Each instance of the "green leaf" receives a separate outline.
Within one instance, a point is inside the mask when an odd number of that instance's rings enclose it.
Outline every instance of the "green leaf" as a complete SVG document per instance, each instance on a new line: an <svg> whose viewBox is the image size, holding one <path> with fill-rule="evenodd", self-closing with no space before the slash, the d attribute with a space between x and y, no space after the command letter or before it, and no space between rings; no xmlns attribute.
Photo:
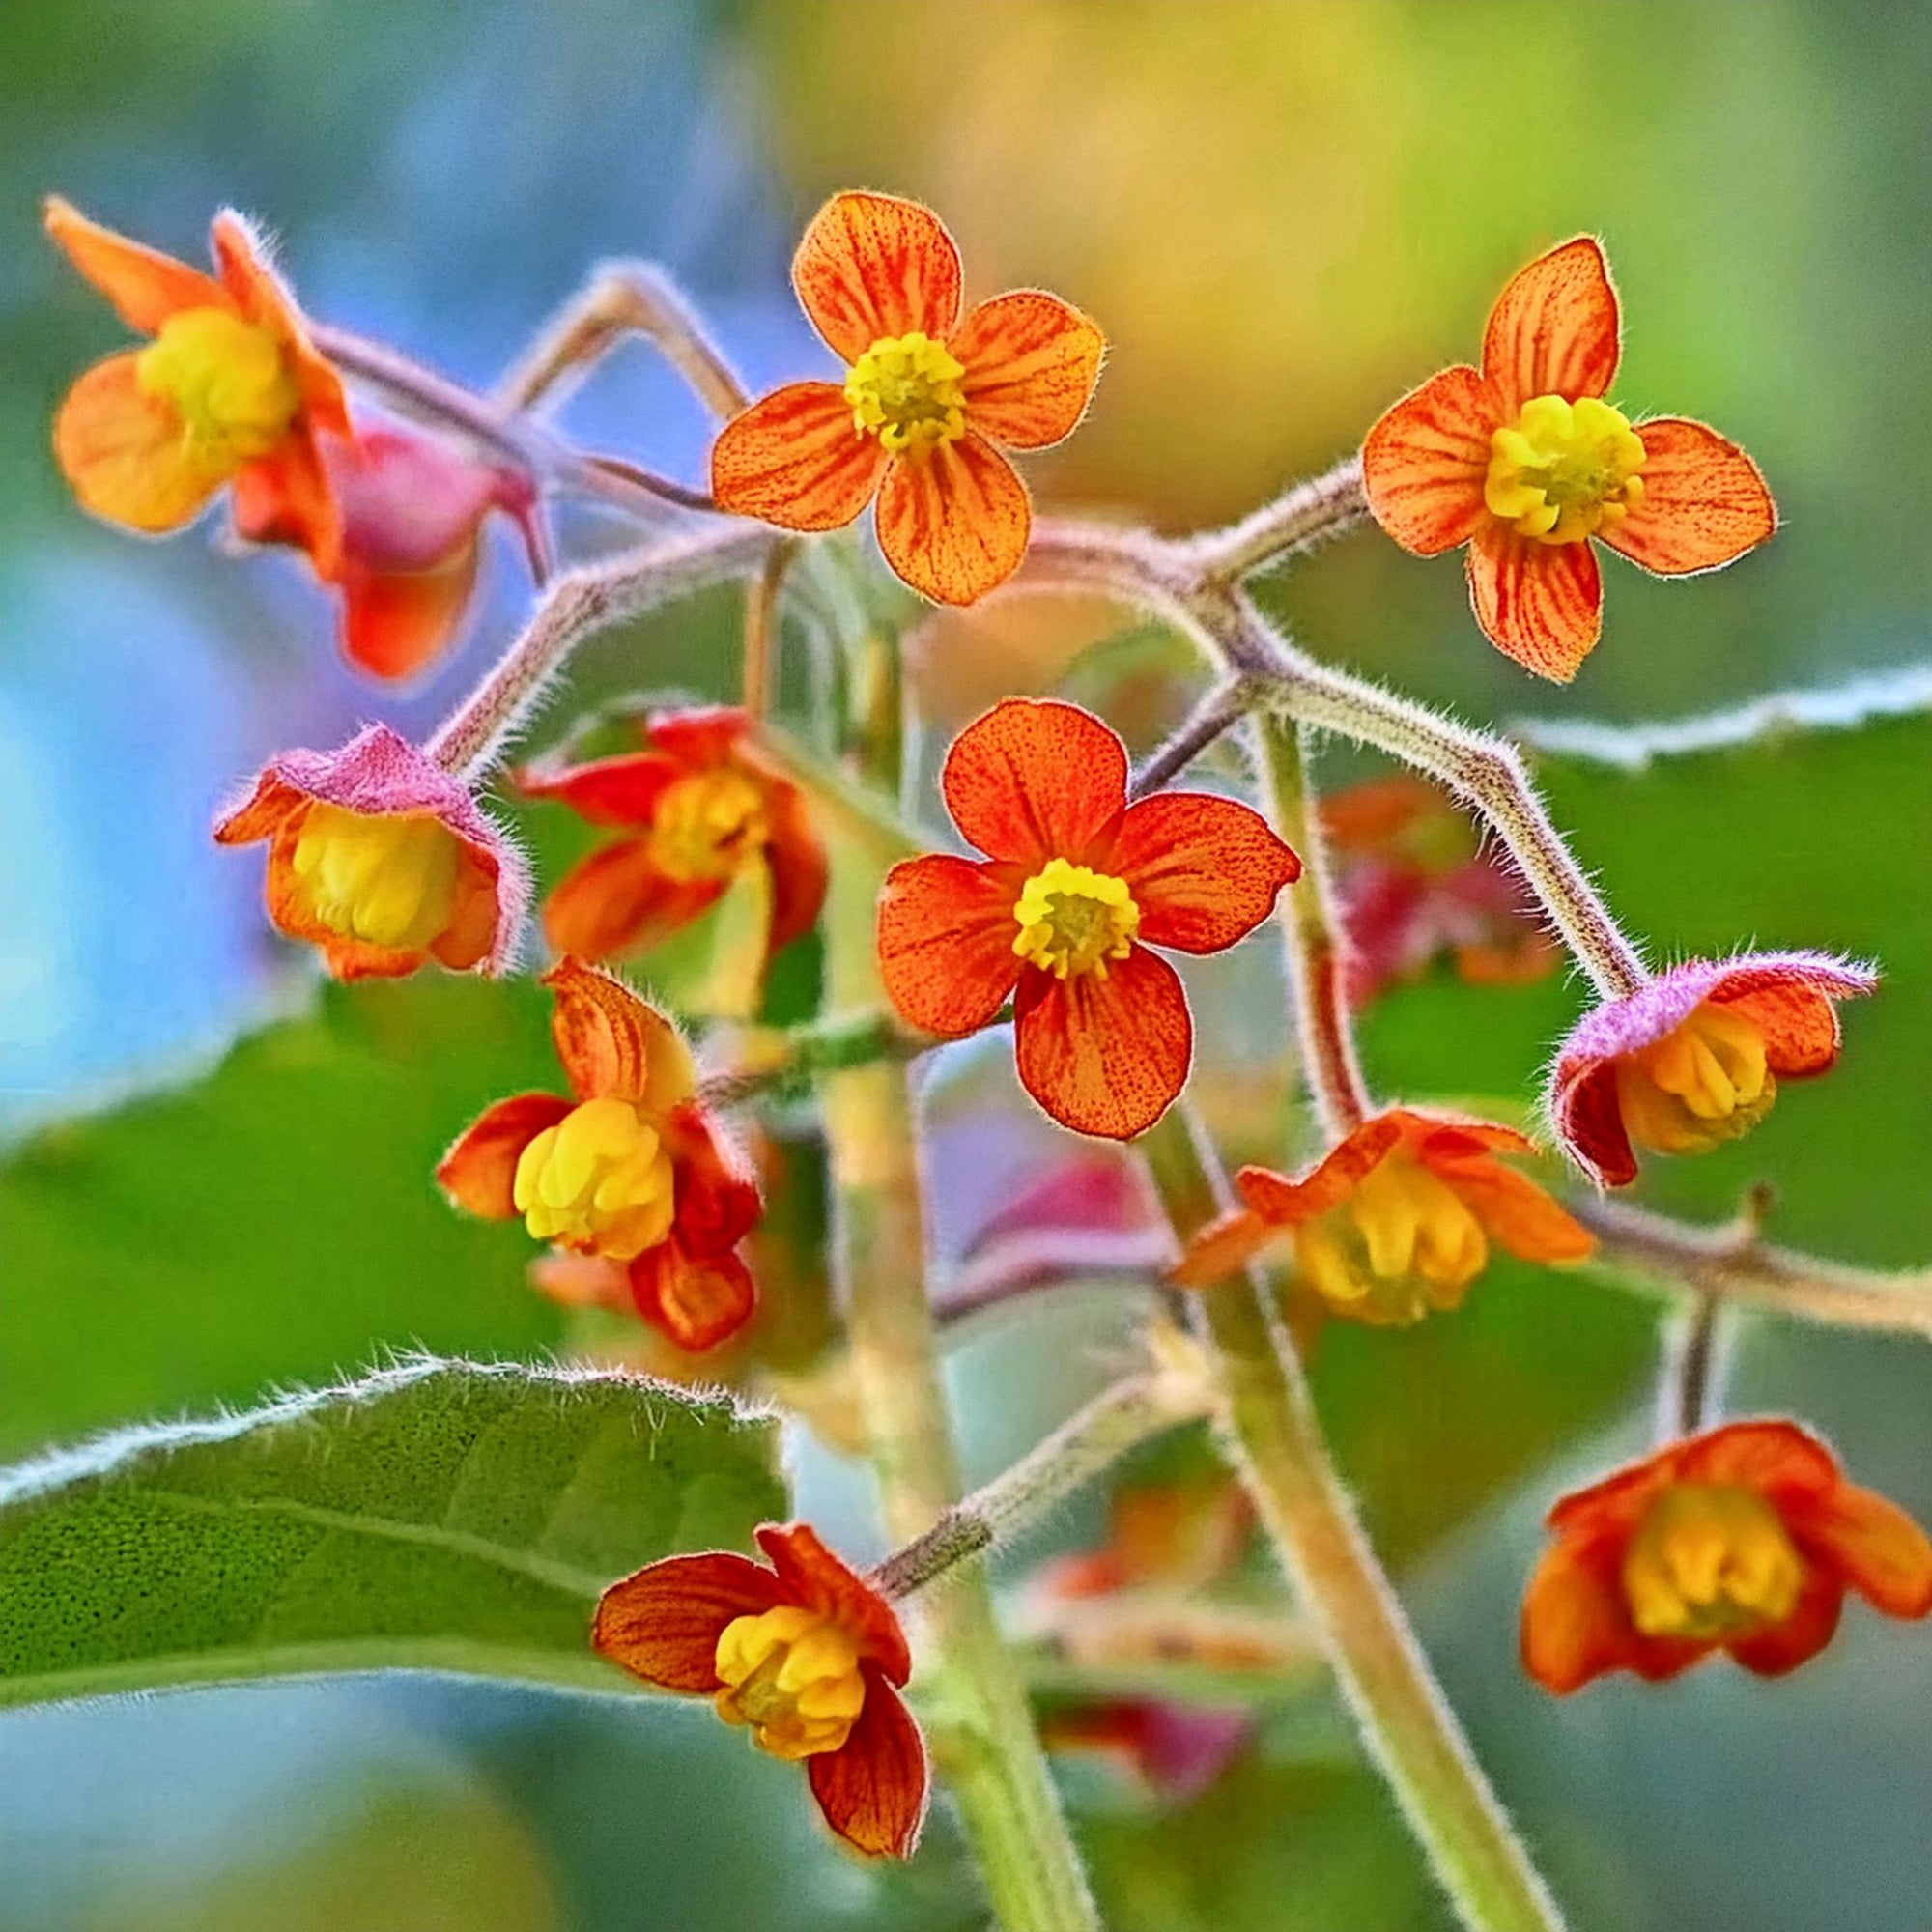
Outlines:
<svg viewBox="0 0 1932 1932"><path fill-rule="evenodd" d="M243 1415L130 1430L0 1474L0 1705L322 1670L418 1667L617 1690L631 1681L588 1651L588 1621L602 1587L643 1563L679 1550L748 1545L753 1525L786 1508L776 1462L777 1421L637 1377L428 1360L408 1363L343 1387L291 1397Z"/></svg>

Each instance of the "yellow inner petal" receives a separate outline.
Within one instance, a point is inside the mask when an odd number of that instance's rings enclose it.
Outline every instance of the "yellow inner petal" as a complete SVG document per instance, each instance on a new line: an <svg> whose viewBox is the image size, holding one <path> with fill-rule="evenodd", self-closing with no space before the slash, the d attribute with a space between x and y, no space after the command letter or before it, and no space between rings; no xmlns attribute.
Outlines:
<svg viewBox="0 0 1932 1932"><path fill-rule="evenodd" d="M186 310L172 316L136 360L136 381L144 393L169 402L181 422L185 440L199 458L230 468L264 454L282 439L300 407L299 390L284 345L273 332L228 310L211 307Z"/></svg>
<svg viewBox="0 0 1932 1932"><path fill-rule="evenodd" d="M1407 1154L1397 1151L1377 1166L1337 1208L1296 1229L1294 1236L1295 1272L1339 1316L1376 1325L1407 1325L1434 1310L1455 1307L1487 1263L1490 1245L1480 1221L1446 1181Z"/></svg>
<svg viewBox="0 0 1932 1932"><path fill-rule="evenodd" d="M1515 422L1493 431L1484 497L1491 512L1523 535L1550 545L1577 542L1615 526L1642 501L1645 450L1639 435L1618 410L1595 397L1572 401L1548 394L1526 402Z"/></svg>
<svg viewBox="0 0 1932 1932"><path fill-rule="evenodd" d="M665 1240L674 1217L674 1167L658 1130L634 1103L611 1096L582 1102L558 1123L534 1136L520 1155L513 1179L513 1201L533 1236L583 1253L626 1262Z"/></svg>
<svg viewBox="0 0 1932 1932"><path fill-rule="evenodd" d="M1747 1133L1773 1107L1776 1092L1762 1033L1750 1020L1728 1009L1707 1003L1698 1007L1664 1038L1616 1062L1616 1084L1625 1129L1637 1144L1662 1154L1702 1151Z"/></svg>
<svg viewBox="0 0 1932 1932"><path fill-rule="evenodd" d="M305 813L291 860L297 883L316 920L335 933L381 947L402 950L425 949L448 928L454 911L462 854L461 840L431 814L377 814L317 802Z"/></svg>
<svg viewBox="0 0 1932 1932"><path fill-rule="evenodd" d="M661 872L682 883L720 881L735 876L749 858L764 847L770 832L759 787L744 773L728 770L696 773L674 781L659 798L651 819L651 855Z"/></svg>
<svg viewBox="0 0 1932 1932"><path fill-rule="evenodd" d="M1645 1635L1727 1639L1782 1624L1794 1609L1804 1580L1804 1565L1776 1510L1754 1491L1733 1486L1675 1485L1663 1491L1650 1507L1623 1560L1622 1578L1633 1620Z"/></svg>
<svg viewBox="0 0 1932 1932"><path fill-rule="evenodd" d="M843 389L858 434L876 436L884 448L895 455L920 453L961 437L965 428L964 367L941 342L916 330L903 336L879 338L850 367Z"/></svg>
<svg viewBox="0 0 1932 1932"><path fill-rule="evenodd" d="M792 1761L842 1747L863 1707L866 1690L855 1644L836 1623L801 1606L781 1605L761 1614L741 1616L728 1624L719 1637L714 1663L722 1685L715 1697L717 1711L729 1724L750 1726L754 1743L776 1756Z"/></svg>
<svg viewBox="0 0 1932 1932"><path fill-rule="evenodd" d="M1064 979L1090 971L1105 978L1108 963L1128 957L1141 923L1140 911L1125 880L1056 858L1028 879L1012 911L1019 929L1010 949L1021 959Z"/></svg>

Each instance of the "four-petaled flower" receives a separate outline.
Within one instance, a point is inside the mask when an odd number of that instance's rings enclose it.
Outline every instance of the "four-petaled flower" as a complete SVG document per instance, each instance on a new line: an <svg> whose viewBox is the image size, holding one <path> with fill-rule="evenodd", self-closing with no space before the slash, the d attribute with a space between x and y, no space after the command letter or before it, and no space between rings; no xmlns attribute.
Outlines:
<svg viewBox="0 0 1932 1932"><path fill-rule="evenodd" d="M1406 1325L1457 1306L1488 1263L1491 1241L1524 1260L1548 1264L1577 1263L1593 1252L1594 1237L1537 1184L1496 1157L1533 1151L1525 1136L1500 1124L1396 1107L1377 1114L1353 1131L1299 1180L1253 1165L1239 1171L1236 1186L1243 1205L1195 1235L1172 1277L1182 1286L1208 1287L1278 1245L1298 1286L1317 1294L1329 1314L1372 1325Z"/></svg>
<svg viewBox="0 0 1932 1932"><path fill-rule="evenodd" d="M491 1219L524 1218L531 1236L572 1252L625 1264L637 1312L681 1348L695 1352L717 1346L745 1325L756 1302L751 1273L735 1251L760 1211L758 1190L698 1100L692 1056L673 1025L612 976L567 957L542 976L555 997L552 1036L572 1097L530 1092L493 1104L455 1143L437 1169L437 1179L459 1207Z"/></svg>
<svg viewBox="0 0 1932 1932"><path fill-rule="evenodd" d="M670 1690L710 1695L726 1722L748 1727L756 1746L784 1760L805 1760L810 1790L832 1831L867 1856L909 1857L916 1845L927 1800L928 1773L923 1739L898 1691L911 1673L907 1642L891 1604L832 1553L809 1525L763 1525L755 1533L769 1568L741 1555L720 1551L676 1556L648 1565L603 1593L592 1636L597 1651L647 1682Z"/></svg>
<svg viewBox="0 0 1932 1932"><path fill-rule="evenodd" d="M1372 428L1363 446L1364 488L1375 520L1404 549L1430 557L1465 543L1468 588L1477 620L1492 643L1537 674L1562 682L1572 678L1600 637L1602 591L1593 537L1655 575L1687 575L1725 565L1775 533L1777 513L1761 474L1747 453L1700 422L1676 416L1633 423L1604 398L1616 375L1620 352L1620 306L1599 243L1582 236L1546 253L1511 280L1489 316L1480 368L1453 365L1393 406Z"/></svg>
<svg viewBox="0 0 1932 1932"><path fill-rule="evenodd" d="M512 961L530 889L523 859L461 781L385 725L373 725L334 752L289 751L269 761L247 794L224 811L213 834L222 845L269 841L265 904L279 931L321 948L329 972L340 980L411 975L433 957L449 969L503 972Z"/></svg>
<svg viewBox="0 0 1932 1932"><path fill-rule="evenodd" d="M582 862L554 888L544 908L545 932L554 951L605 959L647 950L701 915L746 868L761 867L769 878L767 957L814 925L826 892L826 857L799 789L759 757L748 739L749 718L741 709L719 707L654 714L641 729L646 749L579 764L526 767L517 775L519 786L528 796L561 800L592 824L620 828L625 834Z"/></svg>
<svg viewBox="0 0 1932 1932"><path fill-rule="evenodd" d="M1225 797L1164 792L1127 804L1127 753L1115 732L1079 707L1051 700L1007 699L966 729L949 750L942 790L956 827L986 859L930 855L900 863L888 876L879 910L878 952L887 993L910 1024L942 1037L962 1037L988 1023L1011 995L1019 1079L1052 1118L1077 1131L1124 1141L1151 1125L1179 1094L1191 1064L1192 1023L1179 978L1149 946L1207 954L1234 945L1267 917L1281 889L1299 875L1299 861L1252 809Z"/></svg>
<svg viewBox="0 0 1932 1932"><path fill-rule="evenodd" d="M1521 1613L1521 1655L1528 1675L1560 1695L1605 1673L1625 1668L1649 1681L1671 1678L1721 1649L1758 1675L1780 1676L1823 1649L1836 1628L1847 1586L1893 1618L1922 1618L1932 1609L1932 1543L1913 1519L1886 1498L1845 1481L1827 1447L1790 1421L1738 1421L1679 1442L1555 1503L1547 1520L1555 1539L1530 1579Z"/></svg>
<svg viewBox="0 0 1932 1932"><path fill-rule="evenodd" d="M1833 1065L1841 1041L1834 1001L1870 993L1878 982L1872 970L1841 958L1802 952L1743 954L1723 962L1689 961L1659 975L1631 995L1587 1012L1561 1046L1551 1068L1547 1104L1552 1126L1568 1152L1601 1186L1624 1186L1638 1171L1633 1143L1662 1154L1703 1151L1747 1133L1773 1106L1779 1079L1818 1075Z"/></svg>
<svg viewBox="0 0 1932 1932"><path fill-rule="evenodd" d="M213 277L94 224L58 197L44 211L48 234L130 328L154 338L146 348L113 355L82 374L60 406L52 432L57 462L83 505L99 517L153 534L190 523L221 485L233 483L236 523L244 530L269 525L297 533L326 577L338 566L343 524L319 439L351 435L341 379L313 346L292 298L268 264L263 246L243 216L224 210L211 226Z"/></svg>
<svg viewBox="0 0 1932 1932"><path fill-rule="evenodd" d="M1056 297L1031 289L999 296L961 315L961 266L953 241L936 215L917 203L878 194L843 192L825 204L804 234L793 264L793 285L806 314L828 346L849 365L844 383L798 382L761 399L724 427L711 451L712 493L721 508L795 530L821 531L848 525L876 497L877 535L888 565L912 587L938 603L971 604L1009 577L1024 557L1032 519L1027 488L1000 449L1037 449L1062 440L1077 426L1096 384L1105 339L1089 318Z"/></svg>

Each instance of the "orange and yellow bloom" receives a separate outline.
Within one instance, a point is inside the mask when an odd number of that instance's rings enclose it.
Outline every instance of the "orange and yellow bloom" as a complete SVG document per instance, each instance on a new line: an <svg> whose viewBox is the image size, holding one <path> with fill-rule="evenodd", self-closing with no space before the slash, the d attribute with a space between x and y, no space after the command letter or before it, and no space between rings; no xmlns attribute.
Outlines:
<svg viewBox="0 0 1932 1932"><path fill-rule="evenodd" d="M1011 996L1021 1084L1052 1118L1076 1131L1124 1141L1150 1126L1182 1090L1192 1058L1192 1023L1179 977L1150 947L1207 954L1236 944L1267 917L1281 889L1299 875L1299 860L1252 809L1224 797L1171 791L1127 803L1128 759L1120 738L1093 715L1065 702L1009 698L965 729L948 752L941 784L954 823L984 859L931 855L900 863L888 876L879 910L878 953L887 993L908 1023L942 1037L962 1037L988 1023Z"/></svg>
<svg viewBox="0 0 1932 1932"><path fill-rule="evenodd" d="M747 1728L757 1747L784 1760L805 1762L811 1792L832 1831L864 1854L906 1858L916 1846L930 1782L923 1739L898 1691L910 1676L910 1653L892 1604L830 1551L808 1524L766 1525L755 1534L768 1566L724 1550L676 1556L647 1566L605 1591L597 1611L592 1641L601 1654L650 1684L674 1691L711 1696L724 1721Z"/></svg>
<svg viewBox="0 0 1932 1932"><path fill-rule="evenodd" d="M1042 291L1017 291L981 302L962 318L961 265L954 242L935 214L916 202L871 193L842 193L821 208L802 238L791 271L798 299L821 338L849 366L843 383L794 383L761 399L724 427L711 452L712 493L720 508L799 531L823 531L846 526L876 498L876 528L885 559L903 581L936 603L971 604L1009 577L1024 557L1032 518L1027 488L1001 450L1045 448L1072 433L1092 398L1105 345L1100 329L1071 305Z"/></svg>
<svg viewBox="0 0 1932 1932"><path fill-rule="evenodd" d="M523 1218L531 1236L578 1255L624 1264L637 1312L680 1348L695 1352L718 1346L745 1325L756 1305L753 1278L736 1250L760 1211L758 1190L698 1100L692 1056L675 1028L615 978L567 957L542 977L555 997L552 1035L571 1097L530 1092L495 1103L456 1141L436 1171L440 1183L459 1207L492 1219Z"/></svg>
<svg viewBox="0 0 1932 1932"><path fill-rule="evenodd" d="M1667 1448L1555 1503L1547 1520L1555 1540L1531 1577L1522 1609L1521 1651L1526 1672L1553 1693L1566 1694L1602 1674L1625 1668L1647 1680L1669 1679L1721 1650L1760 1676L1783 1675L1822 1650L1835 1631L1847 1587L1893 1618L1918 1619L1932 1611L1932 1543L1913 1519L1886 1498L1845 1481L1826 1445L1788 1420L1733 1422Z"/></svg>
<svg viewBox="0 0 1932 1932"><path fill-rule="evenodd" d="M1489 317L1480 368L1453 365L1394 405L1372 428L1363 447L1364 489L1375 519L1402 548L1428 557L1465 544L1468 590L1478 622L1492 643L1539 675L1567 682L1598 642L1603 591L1592 538L1657 575L1686 575L1724 566L1775 533L1777 513L1761 474L1746 452L1703 424L1681 416L1634 422L1605 399L1616 376L1621 347L1619 303L1599 243L1581 236L1538 258L1510 281Z"/></svg>

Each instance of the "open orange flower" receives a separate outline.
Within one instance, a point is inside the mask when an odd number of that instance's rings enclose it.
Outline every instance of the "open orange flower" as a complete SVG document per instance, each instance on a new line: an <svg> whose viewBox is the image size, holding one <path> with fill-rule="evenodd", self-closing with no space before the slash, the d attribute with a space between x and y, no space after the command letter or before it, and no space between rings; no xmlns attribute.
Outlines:
<svg viewBox="0 0 1932 1932"><path fill-rule="evenodd" d="M915 1850L930 1782L922 1735L898 1692L910 1675L910 1654L892 1605L831 1552L808 1524L764 1525L755 1534L770 1568L725 1550L676 1556L648 1565L603 1593L592 1636L597 1651L648 1683L674 1691L710 1695L725 1722L748 1727L755 1745L781 1759L806 1762L811 1792L832 1831L864 1854L906 1858Z"/></svg>
<svg viewBox="0 0 1932 1932"><path fill-rule="evenodd" d="M1256 812L1235 800L1169 791L1127 804L1128 758L1120 738L1093 715L1065 702L1009 698L966 728L949 750L941 785L955 825L985 860L930 855L900 863L888 876L879 910L878 953L887 993L908 1023L942 1037L962 1037L986 1024L1013 997L1018 1075L1029 1093L1053 1119L1079 1132L1124 1141L1151 1124L1181 1091L1191 1063L1192 1025L1179 977L1149 946L1207 954L1234 945L1267 917L1281 889L1299 875L1299 860Z"/></svg>
<svg viewBox="0 0 1932 1932"><path fill-rule="evenodd" d="M1531 1577L1521 1612L1521 1652L1525 1671L1548 1690L1562 1695L1607 1672L1625 1668L1652 1682L1671 1678L1721 1650L1760 1676L1782 1675L1816 1655L1834 1634L1847 1586L1890 1617L1918 1619L1932 1611L1932 1543L1911 1517L1886 1498L1845 1481L1826 1445L1790 1421L1735 1422L1677 1443L1557 1502L1547 1519L1555 1540Z"/></svg>
<svg viewBox="0 0 1932 1932"><path fill-rule="evenodd" d="M621 828L626 833L581 863L555 887L544 909L545 933L554 951L605 959L645 951L708 910L746 867L762 867L771 882L767 956L812 928L827 890L827 862L800 790L758 756L748 738L749 715L737 708L715 707L655 714L641 728L646 750L561 767L526 766L517 777L526 796L560 800L593 824Z"/></svg>
<svg viewBox="0 0 1932 1932"><path fill-rule="evenodd" d="M542 977L555 996L552 1034L572 1095L527 1093L493 1104L455 1143L437 1169L437 1179L457 1206L488 1218L523 1218L532 1236L574 1253L625 1264L636 1310L680 1348L696 1352L717 1346L745 1325L755 1306L754 1285L736 1249L759 1212L759 1192L698 1100L691 1053L672 1024L609 974L567 957Z"/></svg>
<svg viewBox="0 0 1932 1932"><path fill-rule="evenodd" d="M1298 1181L1262 1167L1243 1167L1236 1179L1242 1206L1195 1235L1172 1277L1183 1287L1210 1287L1278 1243L1292 1259L1295 1283L1317 1294L1329 1314L1371 1325L1406 1325L1458 1305L1487 1264L1492 1241L1523 1260L1555 1264L1581 1261L1593 1251L1595 1238L1536 1183L1496 1157L1533 1151L1525 1136L1500 1124L1395 1107L1370 1118Z"/></svg>
<svg viewBox="0 0 1932 1932"><path fill-rule="evenodd" d="M1372 427L1363 448L1364 485L1371 512L1398 545L1426 557L1467 544L1467 582L1477 621L1493 644L1540 676L1568 682L1595 644L1601 630L1602 582L1590 540L1595 537L1655 575L1677 576L1722 567L1773 534L1778 518L1761 473L1746 452L1700 422L1674 416L1634 423L1605 398L1616 375L1620 353L1620 306L1597 241L1581 236L1538 258L1510 281L1489 317L1480 368L1453 365L1397 403Z"/></svg>
<svg viewBox="0 0 1932 1932"><path fill-rule="evenodd" d="M80 376L58 410L52 438L60 468L85 508L110 521L154 534L190 523L221 485L234 483L237 520L243 527L271 521L296 531L327 575L339 561L342 521L319 442L321 436L349 437L350 425L340 379L310 342L299 313L245 218L229 210L215 215L210 237L215 277L99 227L56 197L44 209L47 233L130 328L155 338L146 348L113 355Z"/></svg>
<svg viewBox="0 0 1932 1932"><path fill-rule="evenodd" d="M1094 391L1105 344L1098 327L1060 298L1027 289L979 303L961 322L961 265L953 240L935 214L916 202L871 193L841 193L829 201L809 225L793 262L793 285L806 314L828 346L849 365L845 381L794 383L763 398L724 427L711 452L712 493L721 508L799 531L823 531L848 525L876 497L877 535L887 562L910 586L939 603L975 602L1011 575L1024 557L1032 518L1027 489L1000 449L1037 449L1060 441L1075 429Z"/></svg>

